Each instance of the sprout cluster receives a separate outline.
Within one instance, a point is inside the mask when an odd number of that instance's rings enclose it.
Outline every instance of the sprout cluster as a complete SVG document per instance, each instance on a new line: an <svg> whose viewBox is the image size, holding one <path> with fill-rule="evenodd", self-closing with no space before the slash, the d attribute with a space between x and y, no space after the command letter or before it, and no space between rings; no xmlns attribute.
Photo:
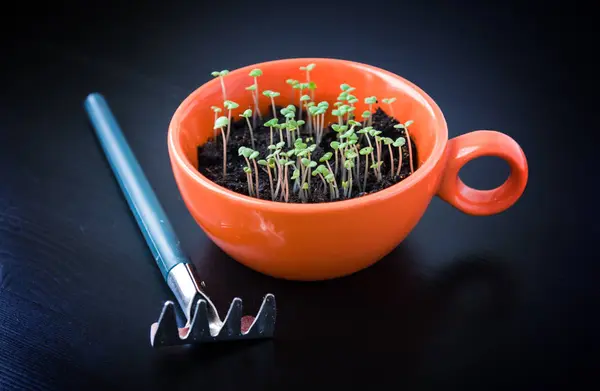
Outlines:
<svg viewBox="0 0 600 391"><path fill-rule="evenodd" d="M332 200L346 199L365 191L370 177L380 181L384 179L383 165L387 166L387 174L391 180L399 176L403 163L403 149L408 147L410 174L414 171L410 138L408 130L413 121L409 120L393 127L404 130L406 138L400 136L392 138L384 136L382 130L374 128L372 118L378 98L374 96L363 97L365 110L361 113L356 113L357 104L361 101L356 95L356 88L346 83L340 85L340 91L336 101L332 103L315 99L317 85L311 78L311 73L315 68L315 63L300 67L304 80L286 79L292 91L292 100L285 106L279 101L281 93L269 89L259 90L259 79L264 73L259 69L253 69L249 73L252 83L245 89L251 93L254 104L239 115L245 120L252 145L238 148L238 154L247 163L243 168L246 175L248 194L254 197L289 202L291 194L296 194L304 202L308 202L312 191L321 190ZM225 81L228 71L212 72L213 77L219 77L223 96L223 108L212 106L214 113L214 137L220 129L223 152L223 177L227 175L227 143L229 139L232 120L230 113L240 105L228 99ZM265 122L259 107L259 94L269 98L273 117ZM256 146L256 132L263 129L268 132L269 146ZM263 181L269 180L269 195L260 194L259 169L263 174ZM380 99L393 117L394 97ZM330 132L334 132L329 143L323 143L324 135ZM329 112L335 119L334 123L324 123ZM320 145L319 155L315 158L314 153ZM257 125L259 119L263 127Z"/></svg>

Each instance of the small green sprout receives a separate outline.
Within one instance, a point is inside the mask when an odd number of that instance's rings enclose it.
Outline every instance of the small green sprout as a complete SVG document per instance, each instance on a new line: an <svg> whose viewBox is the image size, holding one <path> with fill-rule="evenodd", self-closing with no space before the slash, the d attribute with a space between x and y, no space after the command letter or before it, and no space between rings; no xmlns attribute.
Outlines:
<svg viewBox="0 0 600 391"><path fill-rule="evenodd" d="M364 103L369 105L369 111L373 112L372 106L377 103L377 99L376 96L369 96L371 97L367 97L364 99Z"/></svg>
<svg viewBox="0 0 600 391"><path fill-rule="evenodd" d="M373 159L375 165L376 162L376 175L378 180L381 180L382 178L381 172L379 168L381 165L381 139L380 135L382 132L378 130L371 128L368 133L371 136L375 139L376 144L375 149L377 153L377 160ZM371 148L372 146L369 139L368 138L369 144Z"/></svg>
<svg viewBox="0 0 600 391"><path fill-rule="evenodd" d="M211 109L214 113L214 122L216 122L218 117L218 114L223 111L222 110L220 107L216 106L211 106ZM216 139L216 129L213 129L213 139Z"/></svg>
<svg viewBox="0 0 600 391"><path fill-rule="evenodd" d="M342 154L343 148L343 144L337 141L333 141L330 143L330 147L334 150L335 161L334 170L334 174L337 175L338 171L338 151L341 156Z"/></svg>
<svg viewBox="0 0 600 391"><path fill-rule="evenodd" d="M390 176L393 176L394 168L394 160L392 148L392 144L394 143L394 140L388 137L383 137L385 138L382 138L383 143L388 146L389 153L390 157Z"/></svg>
<svg viewBox="0 0 600 391"><path fill-rule="evenodd" d="M263 126L268 127L269 127L270 131L270 145L274 144L273 143L273 128L277 126L278 124L278 119L276 118L272 118L272 119L264 123Z"/></svg>
<svg viewBox="0 0 600 391"><path fill-rule="evenodd" d="M262 70L255 68L250 71L249 76L256 78L262 76L263 74ZM255 80L255 85L257 84Z"/></svg>
<svg viewBox="0 0 600 391"><path fill-rule="evenodd" d="M339 108L337 109L333 109L331 113L335 116L338 117L338 123L339 125L343 125L342 113Z"/></svg>
<svg viewBox="0 0 600 391"><path fill-rule="evenodd" d="M280 96L280 93L278 92L273 91L269 90L265 90L262 94L270 98L272 104L273 116L275 118L277 118L277 114L275 105L274 98Z"/></svg>
<svg viewBox="0 0 600 391"><path fill-rule="evenodd" d="M400 174L402 163L402 148L406 143L406 139L403 137L398 137L393 143L394 147L398 148L399 154L399 160L397 172L396 171L396 176L399 176Z"/></svg>
<svg viewBox="0 0 600 391"><path fill-rule="evenodd" d="M290 85L292 90L291 99L292 102L294 102L295 98L295 94L294 90L296 89L296 85L300 84L299 83L299 81L294 79L287 79L286 82L286 84Z"/></svg>
<svg viewBox="0 0 600 391"><path fill-rule="evenodd" d="M235 102L229 100L225 100L224 102L224 106L228 111L228 119L229 121L227 131L227 140L229 140L230 133L231 117L231 111L239 107L239 106L240 105Z"/></svg>
<svg viewBox="0 0 600 391"><path fill-rule="evenodd" d="M339 190L337 185L337 181L335 177L335 175L329 168L329 172L325 175L325 179L330 185L330 194L331 200L335 199L339 199L340 195L339 194Z"/></svg>
<svg viewBox="0 0 600 391"><path fill-rule="evenodd" d="M308 83L308 87L306 87L310 90L311 94L311 98L314 102L315 96L315 91L317 88L317 86L315 82L313 81L309 81Z"/></svg>
<svg viewBox="0 0 600 391"><path fill-rule="evenodd" d="M344 167L346 170L348 176L348 180L345 182L347 186L344 186L344 195L346 198L350 198L352 193L353 180L352 175L352 170L354 167L354 162L352 157L349 157L354 155L352 155L348 156L350 152L355 153L352 151L347 151L347 158L344 162Z"/></svg>
<svg viewBox="0 0 600 391"><path fill-rule="evenodd" d="M245 166L244 165L243 170L246 174L247 183L249 195L252 196L254 195L254 189L252 186L252 170L249 166Z"/></svg>
<svg viewBox="0 0 600 391"><path fill-rule="evenodd" d="M229 74L229 70L224 70L220 71L214 71L210 74L214 77L219 77L222 91L222 96L224 101L227 100L226 88L224 82L224 77Z"/></svg>
<svg viewBox="0 0 600 391"><path fill-rule="evenodd" d="M317 66L315 65L317 64L311 63L305 66L301 66L299 69L302 71L306 71L306 78L307 82L310 82L310 72Z"/></svg>
<svg viewBox="0 0 600 391"><path fill-rule="evenodd" d="M414 171L413 163L412 150L412 146L410 141L409 143L410 137L408 127L414 123L414 121L413 120L409 120L404 123L405 124L400 124L394 125L394 128L400 129L404 129L408 146L409 157L410 173L412 174Z"/></svg>
<svg viewBox="0 0 600 391"><path fill-rule="evenodd" d="M252 148L256 148L254 139L253 134L253 128L250 122L250 118L253 114L252 109L248 109L238 116L245 118L248 126L249 132L250 130Z"/></svg>
<svg viewBox="0 0 600 391"><path fill-rule="evenodd" d="M382 102L388 105L388 106L390 110L391 117L394 117L394 113L392 105L396 100L395 96L391 98L386 98L382 99Z"/></svg>
<svg viewBox="0 0 600 391"><path fill-rule="evenodd" d="M262 69L256 68L249 71L249 76L253 78L253 83L250 90L252 93L255 109L253 117L253 126L256 127L256 114L262 121L262 115L260 111L258 99L259 95L258 78L263 75Z"/></svg>
<svg viewBox="0 0 600 391"><path fill-rule="evenodd" d="M367 182L368 175L369 161L369 155L373 155L373 148L371 147L363 147L359 152L360 155L365 156L365 168L363 182L362 191L365 191Z"/></svg>
<svg viewBox="0 0 600 391"><path fill-rule="evenodd" d="M325 166L321 164L316 167L312 172L312 176L316 176L318 175L321 180L323 184L323 188L325 193L327 192L328 183L326 181L324 175L327 175L329 171L328 170Z"/></svg>
<svg viewBox="0 0 600 391"><path fill-rule="evenodd" d="M273 177L270 169L274 167L274 165L272 157L267 157L268 160L262 159L257 162L260 166L265 166L269 179L270 184L271 200L274 201L275 199L275 194L274 190Z"/></svg>
<svg viewBox="0 0 600 391"><path fill-rule="evenodd" d="M247 147L242 146L238 150L238 155L243 156L247 163L249 169L251 165L250 162L251 160L254 166L255 182L253 191L253 181L250 172L244 169L246 173L248 178L249 194L251 196L255 196L260 199L259 193L258 170L256 159L259 155L259 152Z"/></svg>
<svg viewBox="0 0 600 391"><path fill-rule="evenodd" d="M220 129L222 135L223 153L223 177L227 176L226 175L227 153L227 138L224 129L227 126L229 126L229 120L227 117L221 116L215 121L213 129Z"/></svg>

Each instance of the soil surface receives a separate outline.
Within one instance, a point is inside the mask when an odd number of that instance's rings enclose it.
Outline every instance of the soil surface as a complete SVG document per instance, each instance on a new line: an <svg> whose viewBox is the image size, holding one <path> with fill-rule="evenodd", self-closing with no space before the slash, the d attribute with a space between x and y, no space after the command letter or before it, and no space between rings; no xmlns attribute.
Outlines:
<svg viewBox="0 0 600 391"><path fill-rule="evenodd" d="M217 129L217 137L198 147L198 169L204 176L221 186L244 195L249 195L247 175L243 168L247 166L245 158L237 153L240 147L252 147L251 138L247 123L244 117L231 122L230 135L227 144L227 160L226 169L227 175L223 178L223 148L221 132ZM361 189L364 180L365 164L364 156L360 155L359 174L360 184L357 180L353 181L352 192L349 197L344 197L344 190L341 185L341 166L336 177L340 198L331 200L330 187L326 187L320 177L311 176L308 197L303 200L298 191L294 191L294 181L290 179L288 203L311 203L334 202L359 197L385 189L403 180L411 174L408 143L402 146L402 164L399 176L395 176L398 166L398 148L392 146L394 165L394 174L390 174L391 164L388 145L381 145L381 167L382 179L378 181L373 169L369 169L365 189ZM380 136L395 139L401 136L408 140L404 129L393 128L399 122L378 107L372 114L372 127L383 132ZM270 129L261 125L272 118L272 114L263 113L263 119L256 118L257 129L253 129L255 148L260 154L256 161L263 159L272 152L266 148L270 145ZM337 134L330 125L324 132L321 141L311 155L311 159L320 165L319 159L327 152L334 152L329 143L336 140ZM269 177L265 167L258 165L259 199L271 200L271 193ZM418 155L416 146L411 138L413 169L417 170ZM307 125L304 125L301 130L303 140L309 136ZM358 149L369 146L366 140L360 139ZM280 142L278 129L274 129L274 143ZM281 190L274 201L285 202L280 196ZM329 162L334 171L335 160L333 157ZM255 181L254 165L251 164L253 181ZM371 140L376 158L375 142L372 136ZM292 177L292 169L289 169L288 178ZM280 122L284 121L283 116L278 114ZM306 110L301 118L306 120ZM279 114L282 107L276 107ZM286 145L282 151L290 149ZM373 163L369 157L369 166ZM309 140L308 145L315 143ZM290 159L297 161L295 156ZM275 188L276 180L273 175ZM271 170L272 175L276 174Z"/></svg>

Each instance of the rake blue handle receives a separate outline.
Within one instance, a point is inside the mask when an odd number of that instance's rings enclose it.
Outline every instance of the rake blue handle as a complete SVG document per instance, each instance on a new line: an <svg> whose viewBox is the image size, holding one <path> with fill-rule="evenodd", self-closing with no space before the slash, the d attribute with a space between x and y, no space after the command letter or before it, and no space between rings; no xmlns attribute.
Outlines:
<svg viewBox="0 0 600 391"><path fill-rule="evenodd" d="M180 248L180 242L146 177L124 136L104 97L98 93L91 93L85 100L85 108L101 144L107 159L143 235L165 280L167 280L169 271L179 263L188 263L188 259Z"/></svg>

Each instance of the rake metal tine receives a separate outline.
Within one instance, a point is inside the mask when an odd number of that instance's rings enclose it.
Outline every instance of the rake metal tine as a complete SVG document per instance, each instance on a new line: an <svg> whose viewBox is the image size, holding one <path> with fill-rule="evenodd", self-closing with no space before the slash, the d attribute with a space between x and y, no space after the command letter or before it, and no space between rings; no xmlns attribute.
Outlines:
<svg viewBox="0 0 600 391"><path fill-rule="evenodd" d="M241 327L242 309L243 307L241 298L234 298L231 304L225 319L222 327L219 333L217 338L226 338L224 339L235 338L241 336Z"/></svg>
<svg viewBox="0 0 600 391"><path fill-rule="evenodd" d="M208 317L208 309L207 302L202 299L198 299L195 311L191 320L189 333L186 339L190 341L197 342L212 340L213 338L210 331L210 325Z"/></svg>
<svg viewBox="0 0 600 391"><path fill-rule="evenodd" d="M157 347L172 345L177 343L180 338L177 323L174 303L171 301L166 301L160 316L158 322L153 324L151 328L151 342L152 346Z"/></svg>
<svg viewBox="0 0 600 391"><path fill-rule="evenodd" d="M245 335L249 338L257 338L272 337L274 333L275 322L276 318L276 302L274 294L267 294L265 297L257 315L253 323Z"/></svg>

